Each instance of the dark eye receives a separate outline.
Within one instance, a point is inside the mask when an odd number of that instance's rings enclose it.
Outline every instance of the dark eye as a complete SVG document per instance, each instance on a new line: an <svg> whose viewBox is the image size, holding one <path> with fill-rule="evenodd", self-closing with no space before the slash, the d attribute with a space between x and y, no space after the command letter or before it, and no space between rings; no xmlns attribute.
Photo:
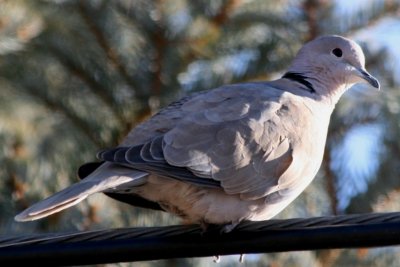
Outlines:
<svg viewBox="0 0 400 267"><path fill-rule="evenodd" d="M332 50L332 53L337 57L342 57L343 53L341 49L340 48L336 48Z"/></svg>

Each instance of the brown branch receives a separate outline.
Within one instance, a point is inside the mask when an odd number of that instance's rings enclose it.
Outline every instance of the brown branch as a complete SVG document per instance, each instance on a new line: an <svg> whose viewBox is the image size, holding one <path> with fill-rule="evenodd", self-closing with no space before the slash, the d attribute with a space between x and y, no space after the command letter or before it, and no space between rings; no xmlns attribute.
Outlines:
<svg viewBox="0 0 400 267"><path fill-rule="evenodd" d="M17 173L16 167L20 162L19 160L20 158L14 150L11 156L7 156L3 158L2 165L3 170L6 172L3 178L5 183L4 184L7 189L9 195L9 199L14 202L17 209L20 210L26 209L30 204L26 197L26 193L28 188L26 184Z"/></svg>
<svg viewBox="0 0 400 267"><path fill-rule="evenodd" d="M224 4L220 9L218 13L212 17L211 22L212 22L218 26L220 26L226 23L229 18L230 13L241 3L241 0L229 0L224 3Z"/></svg>
<svg viewBox="0 0 400 267"><path fill-rule="evenodd" d="M162 88L162 77L164 53L168 45L168 41L165 37L166 35L166 31L163 25L158 24L156 30L152 32L151 37L152 42L155 48L155 57L153 62L154 66L154 70L153 74L151 90L153 96L159 96L161 92ZM162 7L162 1L156 1L156 7L161 15L162 13L161 11ZM162 21L162 18L159 19Z"/></svg>
<svg viewBox="0 0 400 267"><path fill-rule="evenodd" d="M308 35L306 39L306 42L315 38L320 34L320 30L318 24L318 13L320 6L320 1L318 0L305 0L303 4L303 8L308 26Z"/></svg>
<svg viewBox="0 0 400 267"><path fill-rule="evenodd" d="M338 214L338 208L337 210L338 204L337 192L336 181L336 176L332 170L330 166L331 164L331 154L330 147L326 144L323 160L323 169L325 174L326 180L326 189L330 202L331 212L334 216Z"/></svg>

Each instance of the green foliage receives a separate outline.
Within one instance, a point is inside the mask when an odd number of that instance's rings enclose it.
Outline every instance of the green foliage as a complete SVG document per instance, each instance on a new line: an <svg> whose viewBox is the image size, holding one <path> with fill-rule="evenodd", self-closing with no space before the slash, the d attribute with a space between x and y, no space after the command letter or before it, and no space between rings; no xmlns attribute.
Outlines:
<svg viewBox="0 0 400 267"><path fill-rule="evenodd" d="M13 216L28 205L74 182L76 167L85 162L94 160L98 149L117 145L131 128L173 100L191 92L210 89L226 83L272 79L280 75L302 43L318 34L333 33L348 35L400 10L396 1L379 1L353 14L342 14L339 20L334 4L329 1L254 1L229 0L207 1L170 0L160 1L134 0L92 0L36 1L11 0L0 2L0 154L0 226L3 233L20 233L144 225L155 225L177 223L177 219L166 214L134 208L115 202L101 195L93 197L76 207L42 221L22 224L12 222ZM356 90L342 99L332 119L324 164L316 180L280 217L324 215L339 212L341 192L353 186L352 179L362 180L366 190L352 190L346 211L356 212L377 210L380 203L390 203L400 185L398 174L400 151L399 93L392 69L385 65L386 51L370 52L366 43L368 70L380 77L384 90L381 94L367 93ZM381 140L382 148L376 156L377 172L349 176L348 167L337 151L352 130L364 125L377 125L383 129ZM323 266L352 264L361 260L355 250L331 253L300 252L293 254L272 254L250 260L248 266L309 266L317 264ZM172 267L190 263L204 266L205 262L200 260L168 262ZM361 259L365 265L383 256L376 251ZM389 256L380 262L393 262L398 251L390 249ZM166 262L153 262L141 266L162 265Z"/></svg>

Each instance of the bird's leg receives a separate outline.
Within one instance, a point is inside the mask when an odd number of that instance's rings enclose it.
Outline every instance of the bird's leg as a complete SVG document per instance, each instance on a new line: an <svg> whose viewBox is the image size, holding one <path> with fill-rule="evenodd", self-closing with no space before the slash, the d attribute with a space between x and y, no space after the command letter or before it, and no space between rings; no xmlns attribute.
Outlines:
<svg viewBox="0 0 400 267"><path fill-rule="evenodd" d="M199 223L200 227L202 230L201 234L205 234L209 228L210 224L203 220L202 219ZM215 255L213 260L215 264L216 263L219 263L221 258L219 255Z"/></svg>

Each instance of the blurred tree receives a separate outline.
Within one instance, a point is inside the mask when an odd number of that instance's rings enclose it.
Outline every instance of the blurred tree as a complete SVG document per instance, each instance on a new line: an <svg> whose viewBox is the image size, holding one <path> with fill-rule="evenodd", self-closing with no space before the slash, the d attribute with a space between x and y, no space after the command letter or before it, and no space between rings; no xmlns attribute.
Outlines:
<svg viewBox="0 0 400 267"><path fill-rule="evenodd" d="M3 0L0 5L0 159L2 166L0 170L0 227L4 233L51 231L176 223L177 219L163 213L144 210L117 203L101 195L92 197L76 207L42 221L22 224L12 222L13 217L18 211L73 182L76 168L84 162L94 160L95 154L100 148L117 145L131 128L173 100L191 92L213 88L222 84L253 80L266 80L278 77L304 42L321 34L332 33L354 36L360 30L385 18L399 13L399 1L370 1L361 11L337 15L337 1L311 0L300 1L226 0L207 1L167 0L86 0L49 0L45 1ZM399 132L399 95L393 70L384 64L388 54L383 50L373 52L365 42L369 70L379 77L385 90L378 95L374 93L349 92L339 104L332 120L323 166L315 182L280 217L308 216L380 210L397 200L400 182L398 178L400 153ZM361 250L341 250L272 254L248 259L247 266L339 266L374 263L379 257L379 262L394 263L399 251L382 249L372 252ZM346 148L357 130L369 128L378 137L370 139L376 144L374 170L367 172L352 172ZM209 260L192 259L187 261L168 261L169 266L214 264ZM140 267L163 265L167 262L140 263ZM228 259L222 266L233 263Z"/></svg>

